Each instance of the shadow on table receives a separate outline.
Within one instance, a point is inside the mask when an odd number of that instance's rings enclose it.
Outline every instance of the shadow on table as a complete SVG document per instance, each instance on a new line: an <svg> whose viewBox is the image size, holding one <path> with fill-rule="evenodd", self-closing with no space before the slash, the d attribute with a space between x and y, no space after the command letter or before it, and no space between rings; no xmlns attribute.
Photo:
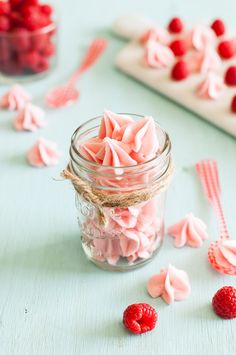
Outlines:
<svg viewBox="0 0 236 355"><path fill-rule="evenodd" d="M3 256L0 261L0 272L11 269L23 270L26 269L29 271L42 271L48 273L83 273L92 272L97 268L92 263L88 261L81 248L78 236L76 238L70 239L28 249L20 250L13 254L7 254Z"/></svg>

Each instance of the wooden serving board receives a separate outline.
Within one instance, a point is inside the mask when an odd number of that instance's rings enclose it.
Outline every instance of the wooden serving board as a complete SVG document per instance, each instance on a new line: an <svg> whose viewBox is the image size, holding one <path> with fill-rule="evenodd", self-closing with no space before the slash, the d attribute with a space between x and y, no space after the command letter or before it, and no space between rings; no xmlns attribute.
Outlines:
<svg viewBox="0 0 236 355"><path fill-rule="evenodd" d="M170 75L170 69L155 69L147 67L143 63L143 48L136 39L152 24L147 19L140 17L125 17L117 20L113 27L113 31L117 34L127 39L131 39L130 43L125 46L118 55L114 63L121 71L143 83L175 102L190 110L221 129L236 137L236 114L231 113L230 108L230 104L233 96L236 92L236 88L227 88L221 97L217 100L212 100L200 98L196 93L196 88L204 77L200 74L193 74L185 80L178 82L171 80ZM230 61L226 61L222 66L222 75L227 67L233 63L236 64L236 59Z"/></svg>

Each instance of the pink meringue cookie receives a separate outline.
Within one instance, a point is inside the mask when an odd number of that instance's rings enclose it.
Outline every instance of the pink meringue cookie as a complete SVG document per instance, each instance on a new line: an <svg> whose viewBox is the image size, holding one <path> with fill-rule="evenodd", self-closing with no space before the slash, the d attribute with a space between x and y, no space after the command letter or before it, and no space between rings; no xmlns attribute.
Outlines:
<svg viewBox="0 0 236 355"><path fill-rule="evenodd" d="M26 131L34 131L38 128L44 127L46 124L44 117L45 113L44 112L41 108L36 106L29 103L26 103L23 109L20 110L17 115L15 119L13 124L16 130L21 131L25 130Z"/></svg>
<svg viewBox="0 0 236 355"><path fill-rule="evenodd" d="M176 239L174 243L176 247L183 247L184 245L188 245L196 248L201 246L203 241L207 239L208 235L206 230L207 228L205 224L204 224L202 220L196 217L191 213L189 213L181 220L177 223L173 225L168 228L168 234Z"/></svg>
<svg viewBox="0 0 236 355"><path fill-rule="evenodd" d="M103 143L102 139L98 137L95 137L79 144L78 149L81 155L88 160L95 162L99 164L102 164L102 160L97 157L97 153L99 152L103 145Z"/></svg>
<svg viewBox="0 0 236 355"><path fill-rule="evenodd" d="M159 144L156 132L155 123L152 117L147 116L142 119L138 121L128 125L125 129L122 138L122 142L130 146L134 153L139 153L131 155L134 159L142 162L146 160L146 161L154 157L159 147Z"/></svg>
<svg viewBox="0 0 236 355"><path fill-rule="evenodd" d="M208 72L218 70L220 67L222 62L221 59L215 49L211 47L207 46L203 51L191 53L188 59L189 66L192 72L199 72L203 74L207 74Z"/></svg>
<svg viewBox="0 0 236 355"><path fill-rule="evenodd" d="M222 266L223 267L227 267L236 266L236 240L232 239L221 239L218 244L218 248L215 253L215 256L217 264Z"/></svg>
<svg viewBox="0 0 236 355"><path fill-rule="evenodd" d="M118 261L121 255L120 242L118 238L113 238L115 239L109 238L94 238L93 245L94 243L93 257L98 260L101 261L107 260L108 264L115 265Z"/></svg>
<svg viewBox="0 0 236 355"><path fill-rule="evenodd" d="M178 269L171 265L169 265L168 268L161 269L160 273L153 276L148 280L147 289L151 297L156 298L161 296L166 303L169 304L173 303L175 300L180 301L185 299L190 295L191 289L187 273L184 271Z"/></svg>
<svg viewBox="0 0 236 355"><path fill-rule="evenodd" d="M217 99L221 96L226 87L224 83L224 81L222 77L212 72L208 73L205 79L201 82L197 88L197 92L199 96L203 98L216 100Z"/></svg>
<svg viewBox="0 0 236 355"><path fill-rule="evenodd" d="M130 123L134 122L132 118L130 117L131 116L118 114L111 111L106 110L101 121L101 123L99 131L99 138L103 139L103 138L107 137L112 138L119 140L119 135L121 130L123 126L125 126Z"/></svg>
<svg viewBox="0 0 236 355"><path fill-rule="evenodd" d="M215 33L210 27L202 25L197 25L193 27L193 28L187 35L187 42L188 42L196 49L200 51L204 50L208 45L212 45L216 39L216 35Z"/></svg>
<svg viewBox="0 0 236 355"><path fill-rule="evenodd" d="M10 89L1 99L0 103L0 107L6 109L8 109L12 111L17 110L22 110L27 102L31 99L31 95L23 89L20 85L16 84L10 88Z"/></svg>
<svg viewBox="0 0 236 355"><path fill-rule="evenodd" d="M167 29L159 27L152 27L141 36L139 40L141 44L146 44L150 39L158 42L164 45L168 45L170 41L170 35Z"/></svg>
<svg viewBox="0 0 236 355"><path fill-rule="evenodd" d="M54 142L48 141L43 138L39 138L35 144L29 151L27 155L27 159L30 165L37 167L50 166L56 165L58 163L60 154L57 150L57 146Z"/></svg>
<svg viewBox="0 0 236 355"><path fill-rule="evenodd" d="M101 160L101 164L103 165L117 167L122 167L136 165L137 163L136 161L131 158L129 154L131 150L129 146L128 145L113 139L107 137L103 139L103 143L100 150L96 153L96 158ZM123 169L117 169L119 175Z"/></svg>
<svg viewBox="0 0 236 355"><path fill-rule="evenodd" d="M146 44L145 47L144 56L144 60L145 62L149 67L159 69L172 66L175 60L175 57L172 51L169 47L162 44L153 40L154 39L150 39Z"/></svg>

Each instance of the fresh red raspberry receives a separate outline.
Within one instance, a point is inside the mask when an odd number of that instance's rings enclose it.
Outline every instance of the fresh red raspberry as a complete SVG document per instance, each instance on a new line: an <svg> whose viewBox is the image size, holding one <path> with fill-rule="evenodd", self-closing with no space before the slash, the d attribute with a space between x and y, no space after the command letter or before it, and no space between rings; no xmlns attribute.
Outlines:
<svg viewBox="0 0 236 355"><path fill-rule="evenodd" d="M0 32L8 32L10 29L10 21L8 17L4 15L0 15Z"/></svg>
<svg viewBox="0 0 236 355"><path fill-rule="evenodd" d="M16 28L11 32L15 34L15 36L13 36L10 38L11 48L17 52L24 52L28 50L30 46L30 38L29 33L26 29L22 28Z"/></svg>
<svg viewBox="0 0 236 355"><path fill-rule="evenodd" d="M22 21L22 17L20 13L16 11L12 11L10 15L11 24L13 28L15 28L22 27L23 23Z"/></svg>
<svg viewBox="0 0 236 355"><path fill-rule="evenodd" d="M10 0L10 4L13 9L18 8L20 8L18 7L22 4L23 0Z"/></svg>
<svg viewBox="0 0 236 355"><path fill-rule="evenodd" d="M216 19L212 24L211 27L215 33L218 37L223 36L221 35L225 34L225 30L226 31L224 22L220 19Z"/></svg>
<svg viewBox="0 0 236 355"><path fill-rule="evenodd" d="M33 5L31 6L38 5L39 1L37 0L23 0L24 4L24 5L29 6L30 6Z"/></svg>
<svg viewBox="0 0 236 355"><path fill-rule="evenodd" d="M225 83L230 86L235 86L236 84L236 66L230 66L227 70L225 74Z"/></svg>
<svg viewBox="0 0 236 355"><path fill-rule="evenodd" d="M23 19L23 23L24 27L30 31L34 31L40 28L40 14L39 16L38 12L34 12L33 14L24 16Z"/></svg>
<svg viewBox="0 0 236 355"><path fill-rule="evenodd" d="M9 47L9 40L8 42L7 38L3 37L1 38L0 39L0 62L4 62L2 63L8 62L9 58L10 60L11 55L11 51Z"/></svg>
<svg viewBox="0 0 236 355"><path fill-rule="evenodd" d="M214 310L217 315L223 318L229 319L234 318L236 317L236 289L232 286L225 286L223 287L217 291L212 300L212 306Z"/></svg>
<svg viewBox="0 0 236 355"><path fill-rule="evenodd" d="M186 42L184 40L178 39L180 40L175 40L171 42L170 47L176 57L181 56L182 56L186 53L187 49Z"/></svg>
<svg viewBox="0 0 236 355"><path fill-rule="evenodd" d="M53 10L51 6L47 4L44 4L43 6L42 4L40 8L42 13L48 16L50 16L52 14Z"/></svg>
<svg viewBox="0 0 236 355"><path fill-rule="evenodd" d="M47 58L43 57L41 57L38 63L34 69L33 68L34 72L39 73L41 73L48 70L49 68L49 62Z"/></svg>
<svg viewBox="0 0 236 355"><path fill-rule="evenodd" d="M135 334L141 334L150 331L155 328L157 320L158 317L156 312L155 309L148 304L144 303L140 303L138 304L133 304L127 307L123 314L123 323L126 328L131 332Z"/></svg>
<svg viewBox="0 0 236 355"><path fill-rule="evenodd" d="M21 13L24 17L27 16L32 16L30 15L34 16L35 13L38 13L38 7L33 5L26 5L24 4L21 8L20 13L21 11Z"/></svg>
<svg viewBox="0 0 236 355"><path fill-rule="evenodd" d="M177 62L172 69L171 74L172 79L178 81L179 81L183 80L187 78L189 74L189 69L187 64L186 61L182 60L181 60Z"/></svg>
<svg viewBox="0 0 236 355"><path fill-rule="evenodd" d="M225 40L221 42L220 42L218 46L218 52L221 57L221 58L225 59L229 59L233 57L235 54L234 45L233 47L233 42L229 40Z"/></svg>
<svg viewBox="0 0 236 355"><path fill-rule="evenodd" d="M9 15L11 10L11 6L10 6L9 2L4 1L0 1L0 15Z"/></svg>
<svg viewBox="0 0 236 355"><path fill-rule="evenodd" d="M41 54L44 56L49 57L55 54L55 47L53 43L49 42L48 42L45 47L41 50Z"/></svg>
<svg viewBox="0 0 236 355"><path fill-rule="evenodd" d="M182 32L182 31L184 27L182 20L178 17L175 17L171 19L168 25L168 28L169 32L174 33L178 33Z"/></svg>
<svg viewBox="0 0 236 355"><path fill-rule="evenodd" d="M19 61L23 67L29 69L34 70L36 69L41 58L37 51L33 51L29 52L23 53L19 55Z"/></svg>
<svg viewBox="0 0 236 355"><path fill-rule="evenodd" d="M231 102L231 111L234 113L236 113L236 95L234 95Z"/></svg>

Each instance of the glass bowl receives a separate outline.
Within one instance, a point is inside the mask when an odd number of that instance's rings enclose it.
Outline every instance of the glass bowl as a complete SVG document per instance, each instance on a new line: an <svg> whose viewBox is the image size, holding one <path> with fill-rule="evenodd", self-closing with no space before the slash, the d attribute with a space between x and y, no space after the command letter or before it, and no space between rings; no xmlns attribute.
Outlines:
<svg viewBox="0 0 236 355"><path fill-rule="evenodd" d="M58 27L55 22L40 29L31 32L23 28L19 28L13 32L0 32L0 82L5 83L30 81L41 78L50 73L51 70L55 67L57 56L57 32Z"/></svg>

